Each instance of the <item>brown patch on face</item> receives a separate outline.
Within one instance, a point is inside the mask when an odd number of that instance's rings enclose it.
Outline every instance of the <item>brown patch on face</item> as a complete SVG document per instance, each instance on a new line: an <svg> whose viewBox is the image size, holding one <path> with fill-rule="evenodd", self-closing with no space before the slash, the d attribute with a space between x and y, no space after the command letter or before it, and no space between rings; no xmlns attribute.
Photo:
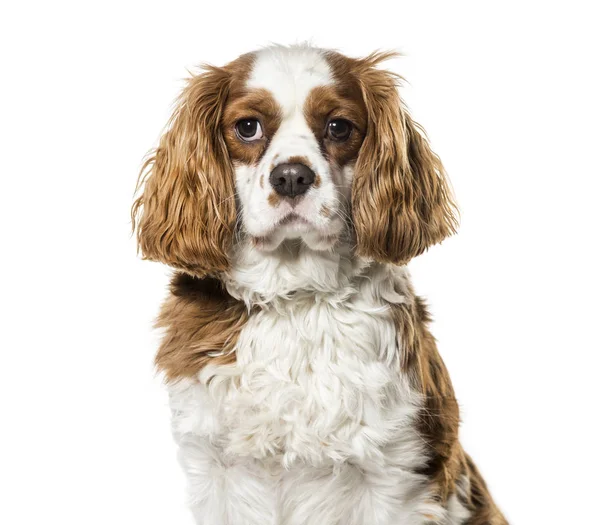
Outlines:
<svg viewBox="0 0 600 525"><path fill-rule="evenodd" d="M249 317L248 310L244 304L230 296L221 282L213 278L200 279L182 273L174 275L171 285L171 295L164 304L155 326L165 329L165 334L155 360L158 370L164 373L167 380L172 381L185 377L193 377L207 365L226 365L235 363L236 357L234 350L239 334Z"/></svg>
<svg viewBox="0 0 600 525"><path fill-rule="evenodd" d="M359 91L354 85L350 88L337 84L333 86L318 86L311 91L304 104L304 114L307 122L318 142L325 156L337 165L342 167L356 159L365 134L367 123L367 113ZM329 139L326 132L328 122L334 119L345 119L353 124L353 129L347 141L340 142Z"/></svg>
<svg viewBox="0 0 600 525"><path fill-rule="evenodd" d="M272 191L268 196L267 201L270 206L274 207L278 206L281 201L281 198L276 192Z"/></svg>
<svg viewBox="0 0 600 525"><path fill-rule="evenodd" d="M222 129L229 152L233 160L250 165L256 165L264 153L271 137L275 134L281 122L281 109L269 90L262 89L242 90L234 97L230 98L225 109L222 121ZM245 142L236 135L235 124L240 120L245 118L255 118L260 122L263 133L262 139L251 142Z"/></svg>
<svg viewBox="0 0 600 525"><path fill-rule="evenodd" d="M264 188L264 175L261 175L259 180L259 184L261 189Z"/></svg>
<svg viewBox="0 0 600 525"><path fill-rule="evenodd" d="M304 156L300 156L296 155L288 158L286 162L290 164L302 164L306 166L311 167L310 161Z"/></svg>
<svg viewBox="0 0 600 525"><path fill-rule="evenodd" d="M246 81L254 59L252 55L244 55L222 68L206 66L204 72L189 79L170 120L169 130L160 138L160 144L143 166L138 183L138 189L143 188L143 193L134 202L131 214L139 248L146 259L159 261L197 276L217 273L226 270L229 265L227 254L232 243L236 219L233 168L220 127L220 119L230 97L235 97Z"/></svg>
<svg viewBox="0 0 600 525"><path fill-rule="evenodd" d="M330 217L331 213L331 209L325 204L324 204L321 206L320 215L327 218Z"/></svg>
<svg viewBox="0 0 600 525"><path fill-rule="evenodd" d="M352 191L352 212L357 241L357 254L384 262L403 264L453 233L457 227L456 210L440 159L432 152L420 126L413 121L400 99L397 89L398 77L392 73L376 68L380 62L395 55L392 53L375 53L363 59L352 59L335 52L327 52L325 56L332 69L338 89L355 95L359 89L367 115L366 133L356 162Z"/></svg>
<svg viewBox="0 0 600 525"><path fill-rule="evenodd" d="M319 174L316 174L315 177L315 181L314 179L313 185L315 188L319 188L321 186L322 180Z"/></svg>

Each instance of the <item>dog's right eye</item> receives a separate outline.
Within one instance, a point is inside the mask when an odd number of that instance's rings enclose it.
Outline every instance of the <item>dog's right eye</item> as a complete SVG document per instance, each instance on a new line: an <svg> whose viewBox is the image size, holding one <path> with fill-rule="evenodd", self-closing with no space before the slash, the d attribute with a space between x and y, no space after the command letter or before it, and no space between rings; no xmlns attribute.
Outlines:
<svg viewBox="0 0 600 525"><path fill-rule="evenodd" d="M260 123L257 119L242 119L237 122L235 126L236 132L239 138L245 142L252 142L261 139L263 136L263 132Z"/></svg>

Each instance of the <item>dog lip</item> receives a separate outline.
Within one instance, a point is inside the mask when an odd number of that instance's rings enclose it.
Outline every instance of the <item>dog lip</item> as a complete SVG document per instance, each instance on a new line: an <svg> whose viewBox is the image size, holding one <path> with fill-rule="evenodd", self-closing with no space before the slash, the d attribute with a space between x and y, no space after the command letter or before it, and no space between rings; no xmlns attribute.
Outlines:
<svg viewBox="0 0 600 525"><path fill-rule="evenodd" d="M293 212L288 214L281 219L277 222L276 226L279 226L291 224L295 222L302 224L309 224L309 221L305 218Z"/></svg>

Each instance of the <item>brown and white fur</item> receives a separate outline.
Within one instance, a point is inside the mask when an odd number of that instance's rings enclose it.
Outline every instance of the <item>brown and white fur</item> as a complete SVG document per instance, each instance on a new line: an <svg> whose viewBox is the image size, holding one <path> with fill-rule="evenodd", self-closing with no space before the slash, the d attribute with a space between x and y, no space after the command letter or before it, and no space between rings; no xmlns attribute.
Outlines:
<svg viewBox="0 0 600 525"><path fill-rule="evenodd" d="M391 54L376 53L360 60L308 46L274 46L242 56L224 67L209 67L189 80L160 144L146 164L132 213L143 257L170 265L176 270L157 324L165 333L155 362L168 381L175 436L189 484L190 505L198 525L321 525L506 524L479 473L458 442L459 414L450 379L427 326L430 319L424 302L414 293L405 264L456 230L456 211L442 165L402 103L397 90L398 77L377 65ZM271 182L273 170L282 164L306 165L315 177L301 196L281 194ZM240 122L257 132L251 137L240 135ZM330 132L333 128L351 130L347 137Z"/></svg>

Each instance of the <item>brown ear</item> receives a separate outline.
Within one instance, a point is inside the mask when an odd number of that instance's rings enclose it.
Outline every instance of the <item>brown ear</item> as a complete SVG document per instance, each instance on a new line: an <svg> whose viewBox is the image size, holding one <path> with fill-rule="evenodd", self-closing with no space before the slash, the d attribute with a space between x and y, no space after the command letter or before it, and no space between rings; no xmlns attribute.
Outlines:
<svg viewBox="0 0 600 525"><path fill-rule="evenodd" d="M438 156L433 153L419 125L413 121L400 99L397 88L398 77L391 73L375 68L378 63L394 54L373 54L357 63L357 74L368 116L367 131L356 164L352 192L352 210L357 239L357 254L383 262L403 264L453 233L457 228L456 207L451 196L444 169Z"/></svg>
<svg viewBox="0 0 600 525"><path fill-rule="evenodd" d="M236 218L233 170L220 128L220 120L229 92L232 74L225 68L207 67L204 73L191 78L179 99L168 128L162 137L159 145L143 166L138 187L144 190L132 206L132 220L137 232L137 241L144 258L162 262L196 276L201 276L225 270L228 266L227 253L232 241Z"/></svg>

